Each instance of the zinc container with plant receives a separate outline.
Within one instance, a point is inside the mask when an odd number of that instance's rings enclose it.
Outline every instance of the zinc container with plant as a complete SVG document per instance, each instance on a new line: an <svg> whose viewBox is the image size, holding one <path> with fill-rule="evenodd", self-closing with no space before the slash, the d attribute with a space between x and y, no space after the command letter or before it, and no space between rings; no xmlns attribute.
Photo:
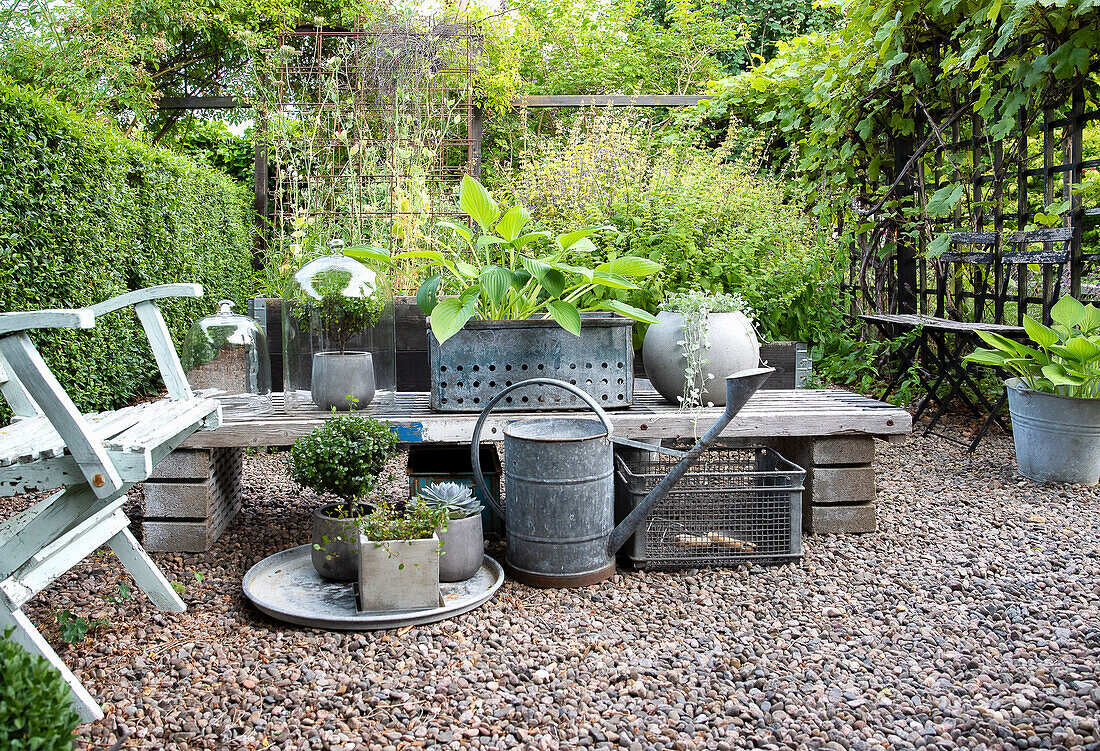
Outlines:
<svg viewBox="0 0 1100 751"><path fill-rule="evenodd" d="M376 489L387 462L398 453L398 439L388 425L366 416L350 414L334 416L309 434L297 440L290 451L290 474L295 483L319 492L335 494L340 500L323 505L313 513L312 544L312 558L314 566L323 577L339 581L354 581L357 575L358 561L357 522L370 514L376 504L367 501Z"/></svg>
<svg viewBox="0 0 1100 751"><path fill-rule="evenodd" d="M980 348L964 358L973 363L1003 367L1015 375L1005 381L1008 398L1019 470L1024 476L1038 481L1094 485L1100 482L1100 310L1093 304L1084 304L1070 296L1064 296L1050 310L1053 326L1047 326L1029 316L1024 316L1024 328L1034 347L994 333L976 332L990 348Z"/></svg>

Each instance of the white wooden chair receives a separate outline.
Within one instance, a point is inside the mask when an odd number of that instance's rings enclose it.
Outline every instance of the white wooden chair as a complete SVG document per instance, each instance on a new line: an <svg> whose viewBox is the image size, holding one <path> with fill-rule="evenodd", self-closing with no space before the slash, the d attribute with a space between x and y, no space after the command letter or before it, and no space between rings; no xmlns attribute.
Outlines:
<svg viewBox="0 0 1100 751"><path fill-rule="evenodd" d="M106 542L158 609L183 612L185 605L131 533L122 508L127 490L150 475L154 466L196 430L217 428L222 417L216 401L196 397L191 391L156 300L172 297L202 297L200 284L168 284L128 293L83 309L0 313L0 390L16 416L12 424L0 430L0 498L37 490L61 488L56 494L0 524L0 633L14 627L13 637L30 651L44 656L65 676L77 710L86 721L104 717L100 708L20 609L27 601ZM50 371L26 332L44 328L93 328L96 317L132 305L143 326L168 392L168 398L111 412L82 415Z"/></svg>

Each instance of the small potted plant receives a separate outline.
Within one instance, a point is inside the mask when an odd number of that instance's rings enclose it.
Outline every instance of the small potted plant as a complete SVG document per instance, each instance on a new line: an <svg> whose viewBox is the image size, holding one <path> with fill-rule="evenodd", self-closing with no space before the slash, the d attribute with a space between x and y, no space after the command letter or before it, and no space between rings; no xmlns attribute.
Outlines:
<svg viewBox="0 0 1100 751"><path fill-rule="evenodd" d="M421 490L419 499L432 508L441 509L448 514L448 527L439 533L441 544L441 556L439 576L441 582L452 582L463 581L475 575L481 568L484 552L484 540L481 511L484 507L473 494L471 488L455 482L431 483Z"/></svg>
<svg viewBox="0 0 1100 751"><path fill-rule="evenodd" d="M710 405L725 406L725 376L738 371L759 366L760 346L752 324L752 311L739 293L717 293L694 290L686 293L673 293L668 295L657 317L658 323L650 326L644 339L642 353L647 375L654 387L666 400L690 408Z"/></svg>
<svg viewBox="0 0 1100 751"><path fill-rule="evenodd" d="M358 585L356 589L357 610L361 613L376 613L428 609L440 607L440 538L436 530L446 530L448 521L447 509L430 506L417 498L400 508L386 503L379 503L372 512L358 521L359 541Z"/></svg>
<svg viewBox="0 0 1100 751"><path fill-rule="evenodd" d="M352 351L347 348L348 341L373 326L379 321L384 305L383 299L376 295L358 297L348 296L343 288L335 289L330 287L325 289L319 300L311 300L305 307L308 312L315 315L324 341L333 349L314 353L310 393L314 402L322 409L348 410L354 405L365 406L373 399L376 385L372 353L363 351Z"/></svg>
<svg viewBox="0 0 1100 751"><path fill-rule="evenodd" d="M339 581L354 581L358 574L358 544L356 522L372 512L372 506L364 502L375 489L387 461L397 454L398 439L388 425L364 416L352 414L333 417L294 444L290 453L291 478L300 485L324 493L331 493L339 497L340 501L328 503L315 510L312 516L312 559L314 567L323 578Z"/></svg>
<svg viewBox="0 0 1100 751"><path fill-rule="evenodd" d="M1064 296L1050 310L1053 326L1048 327L1025 314L1024 328L1034 347L988 332L976 332L992 349L979 348L965 358L972 362L1003 367L1016 375L1005 382L1008 396L1018 467L1024 476L1037 481L1096 485L1100 479L1100 309L1091 304L1085 305L1070 296Z"/></svg>

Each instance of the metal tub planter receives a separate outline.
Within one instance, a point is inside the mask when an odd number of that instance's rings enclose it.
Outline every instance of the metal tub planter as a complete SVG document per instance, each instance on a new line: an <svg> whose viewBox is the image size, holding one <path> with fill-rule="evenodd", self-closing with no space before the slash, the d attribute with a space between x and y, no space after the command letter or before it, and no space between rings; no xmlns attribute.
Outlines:
<svg viewBox="0 0 1100 751"><path fill-rule="evenodd" d="M501 390L532 378L553 378L576 386L591 396L604 409L626 408L632 404L634 380L631 319L619 315L595 313L582 316L581 335L577 337L552 320L534 319L516 321L471 321L441 345L428 329L432 409L447 412L479 412ZM533 385L512 390L496 409L503 411L534 411L584 408L584 403L575 395L542 385Z"/></svg>
<svg viewBox="0 0 1100 751"><path fill-rule="evenodd" d="M357 613L366 614L432 609L442 606L439 587L439 562L440 538L434 534L429 539L373 541L361 534L359 540L359 578L355 593Z"/></svg>
<svg viewBox="0 0 1100 751"><path fill-rule="evenodd" d="M1091 486L1100 482L1100 398L1071 397L1037 391L1029 388L1019 378L1010 378L1006 383L1018 467L1021 474L1035 481L1057 483L1070 483Z"/></svg>

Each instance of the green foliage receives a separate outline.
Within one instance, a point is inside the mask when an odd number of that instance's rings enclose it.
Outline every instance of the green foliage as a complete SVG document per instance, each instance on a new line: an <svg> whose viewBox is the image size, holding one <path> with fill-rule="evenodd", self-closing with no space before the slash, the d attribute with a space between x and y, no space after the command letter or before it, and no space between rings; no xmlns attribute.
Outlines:
<svg viewBox="0 0 1100 751"><path fill-rule="evenodd" d="M520 203L502 214L498 204L479 181L464 174L460 188L460 208L481 229L476 238L469 227L448 221L440 223L462 240L466 259L434 250L410 251L393 256L395 261L407 258L425 259L436 272L424 281L417 293L417 303L430 317L431 330L441 344L456 333L474 316L489 320L524 320L540 314L550 318L575 335L580 336L582 311L608 310L644 322L656 322L651 314L616 300L584 305L577 302L595 288L638 289L635 279L647 277L660 270L660 264L647 258L624 256L588 268L578 265L577 255L596 251L591 236L610 227L591 226L564 232L555 238L548 254L536 256L531 251L550 238L549 232L529 230L530 214ZM439 301L438 290L442 286L456 295Z"/></svg>
<svg viewBox="0 0 1100 751"><path fill-rule="evenodd" d="M902 352L907 352L921 331L915 328L894 339L861 339L861 330L839 324L832 335L815 345L811 352L813 359L813 383L814 387L841 386L863 394L880 394L889 380L891 371L901 363L905 370L897 374L897 380L889 398L891 402L903 406L911 404L923 391L918 361L905 362L901 357Z"/></svg>
<svg viewBox="0 0 1100 751"><path fill-rule="evenodd" d="M847 214L850 228L869 218L894 228L876 252L888 253L899 239L928 241L932 255L947 247L947 227L929 221L959 213L965 225L986 208L973 194L974 175L993 169L990 153L976 164L954 156L942 139L957 124L963 139L970 137L972 115L980 119L989 142L1019 132L1021 107L1028 106L1031 119L1023 124L1024 131L1037 132L1043 107L1063 105L1074 86L1086 76L1100 46L1100 10L1089 0L1052 3L1041 0L889 0L848 0L838 7L845 21L834 33L806 35L780 45L774 58L748 72L722 81L715 99L701 108L702 117L718 122L731 116L770 130L776 147L772 156L801 177L812 203L823 214ZM917 187L917 202L899 204L891 191L897 176L887 177L899 139L916 138L910 172ZM938 176L948 176L947 184L925 194L924 187Z"/></svg>
<svg viewBox="0 0 1100 751"><path fill-rule="evenodd" d="M81 616L74 615L69 609L55 611L55 618L58 625L60 638L71 645L83 641L89 632L108 626L109 622L103 619L94 619L90 621Z"/></svg>
<svg viewBox="0 0 1100 751"><path fill-rule="evenodd" d="M1047 393L1086 398L1100 398L1100 310L1093 304L1084 305L1071 296L1064 296L1051 309L1053 326L1049 327L1028 316L1024 315L1024 329L1036 346L1032 347L991 332L976 332L991 349L980 348L965 357L967 361L1006 368L1022 380L1029 388Z"/></svg>
<svg viewBox="0 0 1100 751"><path fill-rule="evenodd" d="M177 126L171 137L163 139L160 143L178 153L184 154L197 162L223 171L249 190L253 190L254 162L253 128L249 127L240 135L235 135L221 121L190 118L186 122Z"/></svg>
<svg viewBox="0 0 1100 751"><path fill-rule="evenodd" d="M380 318L385 304L383 297L377 290L360 289L361 295L355 296L348 293L352 273L339 269L331 269L314 277L314 288L320 295L320 300L307 295L302 302L304 314L315 316L325 340L344 354L348 340L376 324Z"/></svg>
<svg viewBox="0 0 1100 751"><path fill-rule="evenodd" d="M74 746L73 732L81 720L73 709L68 687L59 673L44 657L31 654L10 638L10 629L0 641L0 747L9 751L70 751Z"/></svg>
<svg viewBox="0 0 1100 751"><path fill-rule="evenodd" d="M575 129L563 139L541 141L525 156L519 168L502 177L505 192L530 208L532 215L553 231L580 223L607 223L620 229L612 252L627 256L660 260L664 269L638 290L593 290L583 302L589 305L614 296L652 312L668 291L735 292L741 294L768 338L816 342L834 328L844 309L829 246L798 202L791 200L784 183L761 173L751 158L752 144L747 144L748 155L737 156L733 140L718 152L686 143L654 144L629 117L608 116L597 120L588 130Z"/></svg>
<svg viewBox="0 0 1100 751"><path fill-rule="evenodd" d="M0 85L0 140L5 156L0 162L0 311L86 306L124 292L167 282L203 283L207 299L230 298L242 306L250 291L252 231L249 198L231 179L166 150L144 146L87 121L58 104L7 85ZM100 317L92 331L53 330L31 333L42 354L79 408L85 411L113 409L160 389L160 377L144 334L131 309ZM208 313L210 303L204 300L172 300L161 306L175 342L183 340L193 321Z"/></svg>
<svg viewBox="0 0 1100 751"><path fill-rule="evenodd" d="M291 450L291 477L298 484L320 492L330 492L354 504L366 497L374 490L387 461L397 454L398 440L388 425L365 416L350 414L331 417L322 426L296 441Z"/></svg>
<svg viewBox="0 0 1100 751"><path fill-rule="evenodd" d="M439 529L446 530L449 517L447 509L431 505L419 499L414 499L400 507L384 502L379 504L368 514L358 520L358 528L368 540L378 542L396 540L405 541L429 538ZM404 568L402 563L398 568Z"/></svg>

